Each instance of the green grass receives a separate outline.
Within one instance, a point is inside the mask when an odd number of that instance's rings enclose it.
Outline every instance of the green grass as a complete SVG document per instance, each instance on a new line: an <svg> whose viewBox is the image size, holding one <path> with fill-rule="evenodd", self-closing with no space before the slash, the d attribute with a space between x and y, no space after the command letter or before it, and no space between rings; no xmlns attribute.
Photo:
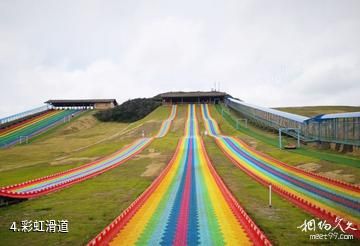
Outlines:
<svg viewBox="0 0 360 246"><path fill-rule="evenodd" d="M75 185L69 188L32 200L0 209L0 236L3 245L84 245L99 232L104 228L130 204L151 182L153 178L147 178L139 176L145 171L146 166L152 161L148 158L140 158L142 159L128 161L127 163L99 176ZM59 220L64 219L69 220L69 233L65 234L33 233L10 232L8 229L13 221L19 222L26 219L31 220L47 220L52 219Z"/></svg>
<svg viewBox="0 0 360 246"><path fill-rule="evenodd" d="M148 165L154 163L163 167L169 162L175 150L179 137L183 132L186 107L180 107L175 121L169 134L162 139L156 139L138 156L111 170L98 176L51 194L10 206L0 208L0 245L84 245L101 231L141 194L151 183L158 173L150 177L142 176ZM69 233L64 234L56 233L29 233L13 232L8 229L13 221L19 222L25 220L60 220L64 219L69 220ZM0 179L2 183L9 183L24 179L45 175L49 172L56 170L60 171L79 164L69 165L59 165L50 167L45 159L42 164L32 165L11 170L0 172ZM113 147L123 145L130 139L138 137L131 132L128 137L112 139L91 147L83 151L77 152L75 156L86 156L102 154L113 150ZM169 112L168 108L161 107L141 122L153 121L167 117ZM55 132L53 137L47 136L46 142L58 137ZM151 155L155 152L159 152L159 155ZM137 121L136 125L141 124Z"/></svg>
<svg viewBox="0 0 360 246"><path fill-rule="evenodd" d="M65 158L86 157L89 153L89 157L101 157L110 154L123 146L130 143L137 138L141 136L142 130L146 131L147 135L153 135L160 127L162 120L168 116L169 112L169 108L161 107L143 119L137 122L131 124L113 123L103 123L98 121L92 116L93 111L83 114L69 123L63 124L55 129L41 135L28 145L20 145L6 149L0 149L0 171L17 168L42 164L48 164L51 169L53 165L49 164L57 159ZM119 134L126 129L128 130L135 129L126 134ZM0 182L3 182L1 172L0 173ZM76 164L76 159L73 164ZM95 144L100 141L102 142Z"/></svg>
<svg viewBox="0 0 360 246"><path fill-rule="evenodd" d="M342 155L344 154L338 154L330 150L317 150L308 146L302 145L300 149L292 150L280 150L278 147L278 142L277 135L270 131L264 129L260 129L249 124L248 128L240 127L237 131L235 119L238 117L231 109L228 113L223 114L224 117L221 116L221 106L214 107L212 105L210 108L212 115L218 122L223 134L237 136L239 137L249 144L254 146L259 150L290 165L298 165L308 163L318 163L322 166L317 172L329 172L337 170L343 170L343 175L354 175L353 180L347 182L356 183L360 183L360 157ZM294 143L294 139L285 137L285 143Z"/></svg>
<svg viewBox="0 0 360 246"><path fill-rule="evenodd" d="M291 203L281 197L275 193L272 193L272 209L268 205L268 188L261 185L251 178L237 167L229 160L226 157L217 146L213 139L209 137L204 137L207 152L216 170L228 187L251 218L264 232L274 245L308 245L316 243L309 240L310 233L306 233L297 228L306 220L311 220L313 216L306 213ZM339 241L335 245L355 245L357 240ZM315 244L334 244L335 240L320 240Z"/></svg>
<svg viewBox="0 0 360 246"><path fill-rule="evenodd" d="M121 133L130 124L110 123L103 123L96 120L91 113L87 113L67 124L62 125L53 131L43 135L31 144L16 146L12 148L0 150L1 157L0 162L0 186L4 186L29 180L72 168L89 162L79 158L99 158L112 153L118 150L141 136L142 130L147 130L149 135L154 135L160 127L162 120L169 116L170 108L160 107L145 118L138 122L131 124L129 133L116 135L117 133ZM54 160L71 159L72 161L61 164L53 164ZM114 137L91 146L91 144L113 135Z"/></svg>
<svg viewBox="0 0 360 246"><path fill-rule="evenodd" d="M23 143L22 145L30 144L38 140L39 139L43 139L48 136L53 136L55 132L56 135L57 130L62 128L66 125L70 123L68 122L64 122L62 123L61 123L40 134L33 137L28 140L28 143ZM82 116L88 115L92 115L93 114L93 110L89 110L78 114L72 118L71 117L71 122L76 120L77 119Z"/></svg>
<svg viewBox="0 0 360 246"><path fill-rule="evenodd" d="M275 109L287 112L301 115L310 117L322 114L340 113L353 112L358 112L360 111L360 107L359 106L353 107L355 106L304 106L300 107L283 107L275 108Z"/></svg>
<svg viewBox="0 0 360 246"><path fill-rule="evenodd" d="M140 154L133 159L103 174L54 193L42 197L6 207L0 208L0 245L84 245L96 235L128 206L140 194L149 186L156 175L149 177L142 176L148 165L154 163L164 167L172 157L179 139L183 135L187 106L179 106L178 115L168 135L161 139L157 139ZM90 115L80 117L76 120L59 128L29 145L20 146L0 152L7 160L0 160L0 170L4 165L8 170L0 171L0 184L11 184L60 171L82 164L85 161L76 161L72 163L57 165L48 164L60 157L78 158L83 157L98 157L111 153L140 136L143 128L150 135L155 133L159 129L161 121L169 115L169 108L160 107L144 119L129 126L134 130L77 151L73 151L122 131L129 125L113 123L106 123L84 124L85 119L91 119ZM225 157L210 137L205 137L206 148L215 167L226 184L249 214L275 244L284 245L309 244L308 234L300 232L296 227L312 217L275 194L273 196L273 208L267 208L267 189L251 179ZM69 220L69 233L63 234L13 232L8 229L13 221L19 222L26 219L33 220L65 219ZM295 165L301 162L317 161L318 159L301 155L293 155L259 141L257 147L266 150L282 160L288 160ZM218 114L215 109L211 108L211 112L214 118L220 122L221 130L226 134L239 136L249 142L258 140L237 131ZM340 245L352 244L354 241L336 241ZM201 131L204 131L200 115L198 115ZM332 242L320 240L318 244L331 244ZM153 152L159 152L159 155L152 155ZM79 126L79 122L83 121L84 125Z"/></svg>
<svg viewBox="0 0 360 246"><path fill-rule="evenodd" d="M236 197L240 204L254 221L265 233L274 245L297 245L328 244L333 244L335 240L319 240L319 242L313 242L309 240L310 232L306 233L297 228L306 220L312 219L313 217L275 193L272 193L272 209L268 205L268 189L254 180L231 162L222 152L218 147L212 137L206 136L204 139L206 150L216 170L232 193ZM220 123L222 132L231 135L239 135L234 128L225 121L221 120L220 115L210 106L212 116ZM336 241L336 245L356 245L356 240ZM203 132L205 128L199 108L198 113L200 131ZM283 153L282 159L286 158L293 159L288 153ZM299 156L299 160L292 160L295 162L304 160L304 156ZM247 136L240 134L242 137L246 137L248 141L254 141Z"/></svg>

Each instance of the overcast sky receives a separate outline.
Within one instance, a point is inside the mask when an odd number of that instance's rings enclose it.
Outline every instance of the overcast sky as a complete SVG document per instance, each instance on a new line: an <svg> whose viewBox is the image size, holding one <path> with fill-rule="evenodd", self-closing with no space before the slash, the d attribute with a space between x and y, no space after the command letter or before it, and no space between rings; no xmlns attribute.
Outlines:
<svg viewBox="0 0 360 246"><path fill-rule="evenodd" d="M49 1L32 1L0 0L0 117L41 105L46 99L73 98L116 98L118 102L137 97L148 97L167 91L211 90L215 81L220 81L220 89L247 102L269 107L303 105L360 105L360 0L319 1L252 1L223 1L186 1L138 1L132 0L100 1Z"/></svg>

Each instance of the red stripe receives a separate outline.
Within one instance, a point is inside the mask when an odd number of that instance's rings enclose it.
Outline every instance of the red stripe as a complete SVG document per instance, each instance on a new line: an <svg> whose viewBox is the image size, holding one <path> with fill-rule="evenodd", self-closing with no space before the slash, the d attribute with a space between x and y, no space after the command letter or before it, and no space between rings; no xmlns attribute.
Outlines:
<svg viewBox="0 0 360 246"><path fill-rule="evenodd" d="M177 225L176 233L174 241L174 245L178 246L181 245L187 245L187 234L188 224L189 212L190 194L192 169L193 151L192 144L190 141L191 147L190 145L189 156L187 166L185 183L184 190L182 197L181 207L180 208L180 212Z"/></svg>
<svg viewBox="0 0 360 246"><path fill-rule="evenodd" d="M298 168L294 166L291 166L276 159L266 154L259 151L245 143L244 141L238 138L233 138L233 139L241 144L246 146L246 148L247 148L259 155L272 161L287 169L289 169L298 173L317 179L327 183L330 184L347 189L351 191L360 192L360 188L359 186L344 182L339 180L333 179L308 171L303 170Z"/></svg>
<svg viewBox="0 0 360 246"><path fill-rule="evenodd" d="M78 170L81 169L97 164L118 154L125 151L135 144L137 140L134 141L134 142L117 151L116 152L89 163L82 165L78 167L66 170L62 172L60 172L32 180L26 181L25 182L9 186L4 187L0 187L0 190L10 191L31 185L32 185L43 182L43 181L55 178ZM147 146L148 144L144 145ZM152 141L153 140L149 141L152 142Z"/></svg>
<svg viewBox="0 0 360 246"><path fill-rule="evenodd" d="M338 215L333 214L326 210L311 203L305 199L299 197L294 194L284 190L276 185L272 184L273 191L299 207L309 213L321 219L325 219L329 223L334 226L336 226L335 219ZM228 153L226 151L220 144L219 140L216 138L216 143L221 150L234 164L248 175L254 179L261 184L267 187L269 184L263 179L250 171L243 166L239 163ZM355 236L353 237L360 238L360 232L359 227L356 223L352 226L358 229L355 231L349 230L346 232ZM343 228L346 228L346 222L345 218L342 222Z"/></svg>
<svg viewBox="0 0 360 246"><path fill-rule="evenodd" d="M44 189L26 193L18 193L14 192L10 193L6 193L6 189L5 191L0 191L0 196L16 198L33 198L49 193L53 192L66 187L83 181L103 173L120 165L129 160L139 153L149 145L153 140L152 138L151 141L150 141L143 146L138 150L131 155L115 164L108 167L100 170L91 174L68 181L54 186L48 187ZM25 185L27 185L26 182Z"/></svg>
<svg viewBox="0 0 360 246"><path fill-rule="evenodd" d="M220 190L227 202L233 213L250 239L254 245L271 245L271 243L264 233L257 226L252 220L246 212L237 201L223 181L214 168L210 159L208 155L202 138L201 141L201 147L203 150L206 161L212 175Z"/></svg>
<svg viewBox="0 0 360 246"><path fill-rule="evenodd" d="M173 166L180 150L182 145L183 139L181 139L178 143L174 154L172 158L167 166L161 173L145 191L126 209L111 223L105 228L92 240L87 245L108 245L111 241L128 222L132 217L141 207L147 200L152 193L154 192Z"/></svg>
<svg viewBox="0 0 360 246"><path fill-rule="evenodd" d="M24 120L21 120L21 118L20 118L16 120L15 121L19 120L20 121L16 123L2 129L0 129L0 135L5 134L11 131L15 128L19 127L24 124L29 123L31 123L36 120L42 117L51 113L51 112L55 112L52 110L48 110L44 112L42 112L34 116L28 118Z"/></svg>

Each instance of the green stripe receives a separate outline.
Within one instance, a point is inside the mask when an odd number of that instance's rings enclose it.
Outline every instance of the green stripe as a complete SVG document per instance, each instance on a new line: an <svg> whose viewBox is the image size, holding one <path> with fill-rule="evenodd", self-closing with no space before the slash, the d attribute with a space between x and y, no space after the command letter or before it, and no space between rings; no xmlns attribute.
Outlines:
<svg viewBox="0 0 360 246"><path fill-rule="evenodd" d="M303 147L291 151L293 153L309 157L312 157L320 160L324 160L338 164L351 166L355 167L359 167L359 159L348 157L342 155L326 152L321 152L314 150L307 149ZM257 139L267 144L278 148L278 142L277 138L271 138L264 135L258 133L249 128L242 128L236 129L236 121L232 115L224 110L223 118L234 128L238 131ZM215 107L218 113L221 115L222 106L216 105ZM284 150L283 151L290 153L290 151Z"/></svg>
<svg viewBox="0 0 360 246"><path fill-rule="evenodd" d="M214 245L223 245L225 244L223 235L220 229L220 226L219 221L215 213L213 205L210 198L209 191L207 186L205 182L205 167L204 167L200 165L201 169L201 174L198 178L200 183L202 187L203 192L204 206L206 211L207 223L208 221L209 234ZM198 151L200 151L199 148Z"/></svg>
<svg viewBox="0 0 360 246"><path fill-rule="evenodd" d="M160 222L164 223L163 221L159 221L159 219L164 210L165 209L172 191L175 185L174 179L175 180L180 176L181 172L180 173L180 168L183 168L183 164L182 166L181 163L184 163L186 155L184 153L187 149L183 148L182 152L177 154L181 154L180 164L175 172L176 174L173 179L172 181L171 179L170 185L167 190L163 197L158 206L145 227L143 232L141 233L137 242L135 243L138 245L143 245L148 244L148 242L152 236L154 231L158 227Z"/></svg>
<svg viewBox="0 0 360 246"><path fill-rule="evenodd" d="M68 115L74 112L76 112L72 110L70 111L61 111L58 113L47 118L43 119L40 121L32 124L22 129L16 130L5 137L0 137L0 143L4 143L12 141L23 135L28 135L38 130L39 130L45 126L51 121L54 123L59 120L66 115Z"/></svg>

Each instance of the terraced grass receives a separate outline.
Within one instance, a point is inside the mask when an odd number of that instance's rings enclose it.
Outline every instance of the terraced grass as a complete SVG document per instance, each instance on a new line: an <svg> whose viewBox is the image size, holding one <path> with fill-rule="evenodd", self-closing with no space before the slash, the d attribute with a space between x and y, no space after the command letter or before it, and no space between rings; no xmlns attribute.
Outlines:
<svg viewBox="0 0 360 246"><path fill-rule="evenodd" d="M176 147L179 134L178 128L183 129L185 114L184 107L179 107L177 117L168 135L162 139L157 139L142 152L133 159L101 175L57 192L38 198L7 207L0 208L0 232L1 244L6 245L84 245L91 239L136 199L146 188L158 174L170 159ZM46 220L53 219L58 220L65 219L69 220L69 233L64 234L56 233L29 233L13 232L8 229L13 221L19 222L26 219L31 220ZM128 137L119 137L105 141L96 146L89 147L84 151L77 152L75 156L85 156L96 155L104 151L111 151L114 146L118 146L137 136L138 131L130 132ZM0 172L0 177L4 177L8 181L20 179L22 177L11 178L9 172L32 176L34 172L40 172L40 170L55 169L44 166L29 165L31 166L17 168L17 170ZM147 120L157 121L168 116L169 109L161 107L150 115ZM161 167L151 176L143 175L149 166L155 164ZM160 123L158 128L149 129L150 134L159 129ZM65 165L67 169L72 165ZM54 166L59 168L64 166Z"/></svg>

